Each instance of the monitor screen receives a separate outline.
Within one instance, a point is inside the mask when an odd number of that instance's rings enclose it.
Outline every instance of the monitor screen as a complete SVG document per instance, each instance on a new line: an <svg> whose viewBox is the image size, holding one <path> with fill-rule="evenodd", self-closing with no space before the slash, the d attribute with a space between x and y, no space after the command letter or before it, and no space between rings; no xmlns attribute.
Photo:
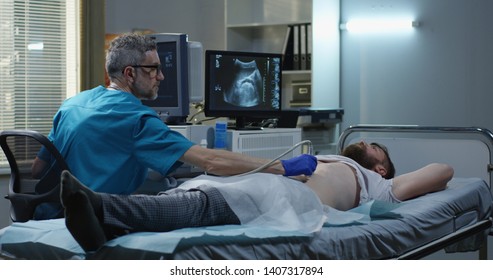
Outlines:
<svg viewBox="0 0 493 280"><path fill-rule="evenodd" d="M280 115L282 104L281 100L282 96L281 89L281 67L282 63L280 54L248 52L218 51L207 50L205 62L205 79L206 83L205 94L205 115L209 117L227 117L236 118L237 128L242 128L244 119L250 117L275 117Z"/></svg>
<svg viewBox="0 0 493 280"><path fill-rule="evenodd" d="M149 35L156 41L158 54L161 62L164 79L160 83L158 93L158 97L154 100L146 100L142 102L144 104L154 109L167 124L184 124L189 113L188 65L188 57L187 34L162 34L153 34Z"/></svg>
<svg viewBox="0 0 493 280"><path fill-rule="evenodd" d="M159 107L174 107L178 105L178 97L176 93L178 91L176 59L176 42L162 42L158 44L158 55L159 55L162 67L162 71L165 78L164 80L160 82L159 90L159 94L157 98L153 101L151 105Z"/></svg>

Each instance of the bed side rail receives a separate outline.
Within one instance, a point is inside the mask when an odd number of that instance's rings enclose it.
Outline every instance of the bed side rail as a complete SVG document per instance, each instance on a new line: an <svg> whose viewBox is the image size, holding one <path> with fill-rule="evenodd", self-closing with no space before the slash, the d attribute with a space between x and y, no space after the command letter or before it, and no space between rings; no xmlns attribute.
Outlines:
<svg viewBox="0 0 493 280"><path fill-rule="evenodd" d="M486 170L489 175L489 180L488 184L491 188L492 184L493 160L493 133L488 129L477 127L437 127L429 126L407 125L354 125L344 130L340 136L337 146L337 152L340 153L345 146L349 144L348 141L352 137L357 134L365 133L373 135L383 135L387 136L396 134L401 135L409 135L413 138L417 138L424 134L426 138L443 139L449 139L453 138L464 139L470 139L480 141L486 146L489 154L489 162L487 163Z"/></svg>
<svg viewBox="0 0 493 280"><path fill-rule="evenodd" d="M397 257L397 259L402 260L414 260L421 259L457 242L458 242L475 234L480 234L492 227L492 218L483 220L475 224L457 231L456 232L431 242L423 246ZM484 251L480 251L480 253L485 255L480 255L480 259L487 259L487 254L486 249Z"/></svg>

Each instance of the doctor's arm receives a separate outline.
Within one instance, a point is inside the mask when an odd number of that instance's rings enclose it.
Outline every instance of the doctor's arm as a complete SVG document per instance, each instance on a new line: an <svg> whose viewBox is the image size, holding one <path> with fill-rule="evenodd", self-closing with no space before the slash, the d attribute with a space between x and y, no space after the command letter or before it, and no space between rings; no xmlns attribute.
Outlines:
<svg viewBox="0 0 493 280"><path fill-rule="evenodd" d="M208 149L194 144L179 160L199 167L208 173L223 176L240 174L251 171L271 161L270 160L251 157L246 155L223 150ZM271 165L260 172L290 176L297 175L311 175L316 167L317 161L315 157L308 155L302 155L288 160L277 160Z"/></svg>
<svg viewBox="0 0 493 280"><path fill-rule="evenodd" d="M415 171L398 176L393 179L393 186L392 190L396 198L403 201L409 199L428 193L443 190L447 184L453 177L454 171L452 167L446 164L437 163L433 163Z"/></svg>

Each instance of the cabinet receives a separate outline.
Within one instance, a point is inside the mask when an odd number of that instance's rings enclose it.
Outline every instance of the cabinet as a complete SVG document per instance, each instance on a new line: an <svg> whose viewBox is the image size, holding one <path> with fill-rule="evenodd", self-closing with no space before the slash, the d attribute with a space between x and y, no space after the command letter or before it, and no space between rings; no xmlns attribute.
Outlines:
<svg viewBox="0 0 493 280"><path fill-rule="evenodd" d="M181 134L189 140L197 144L205 142L207 143L207 148L213 148L214 140L214 127L211 125L170 125L169 128Z"/></svg>
<svg viewBox="0 0 493 280"><path fill-rule="evenodd" d="M289 25L299 25L311 23L312 19L312 0L254 0L250 1L240 0L226 0L226 49L236 51L247 51L277 53L282 53L287 35ZM283 71L282 82L283 98L282 105L283 109L291 108L290 103L293 96L292 84L311 82L311 71L307 70L297 70L295 71Z"/></svg>
<svg viewBox="0 0 493 280"><path fill-rule="evenodd" d="M249 155L254 157L270 159L277 157L301 141L303 131L299 128L277 128L273 129L265 128L261 130L227 130L227 150ZM198 143L206 139L208 148L214 148L214 126L210 125L193 125L181 126L168 126L173 130L180 133L192 142ZM299 146L283 158L290 158L294 156L300 155L302 151L307 151L307 146ZM181 168L187 173L200 171L196 167L192 167L185 164Z"/></svg>
<svg viewBox="0 0 493 280"><path fill-rule="evenodd" d="M339 31L340 13L340 0L225 0L225 37L226 50L282 53L288 26L311 23L312 29L312 51L311 70L283 71L282 80L282 109L294 108L291 103L293 99L293 84L302 84L311 83L311 103L303 105L319 108L340 109L339 79L340 49L340 35ZM320 145L316 145L316 152L325 153L334 153L340 130L339 126L339 122L329 122L315 124L309 123L300 125L303 129L303 139L319 139Z"/></svg>
<svg viewBox="0 0 493 280"><path fill-rule="evenodd" d="M234 152L240 153L254 157L270 159L273 159L287 151L301 141L302 133L300 128L277 128L273 129L253 130L228 130L228 134L227 149ZM298 146L282 158L285 159L300 155L302 151L306 152L308 147L302 146Z"/></svg>

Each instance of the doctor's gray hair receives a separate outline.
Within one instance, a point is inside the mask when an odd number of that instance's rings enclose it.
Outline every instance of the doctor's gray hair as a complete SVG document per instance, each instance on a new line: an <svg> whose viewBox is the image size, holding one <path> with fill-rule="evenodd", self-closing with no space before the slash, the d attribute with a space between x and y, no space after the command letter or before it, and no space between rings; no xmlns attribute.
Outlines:
<svg viewBox="0 0 493 280"><path fill-rule="evenodd" d="M148 51L157 50L157 43L151 37L133 33L128 33L120 36L111 41L110 45L106 53L106 62L105 67L110 80L122 76L122 73L125 67L132 65L138 65L144 61L146 57L146 52Z"/></svg>

